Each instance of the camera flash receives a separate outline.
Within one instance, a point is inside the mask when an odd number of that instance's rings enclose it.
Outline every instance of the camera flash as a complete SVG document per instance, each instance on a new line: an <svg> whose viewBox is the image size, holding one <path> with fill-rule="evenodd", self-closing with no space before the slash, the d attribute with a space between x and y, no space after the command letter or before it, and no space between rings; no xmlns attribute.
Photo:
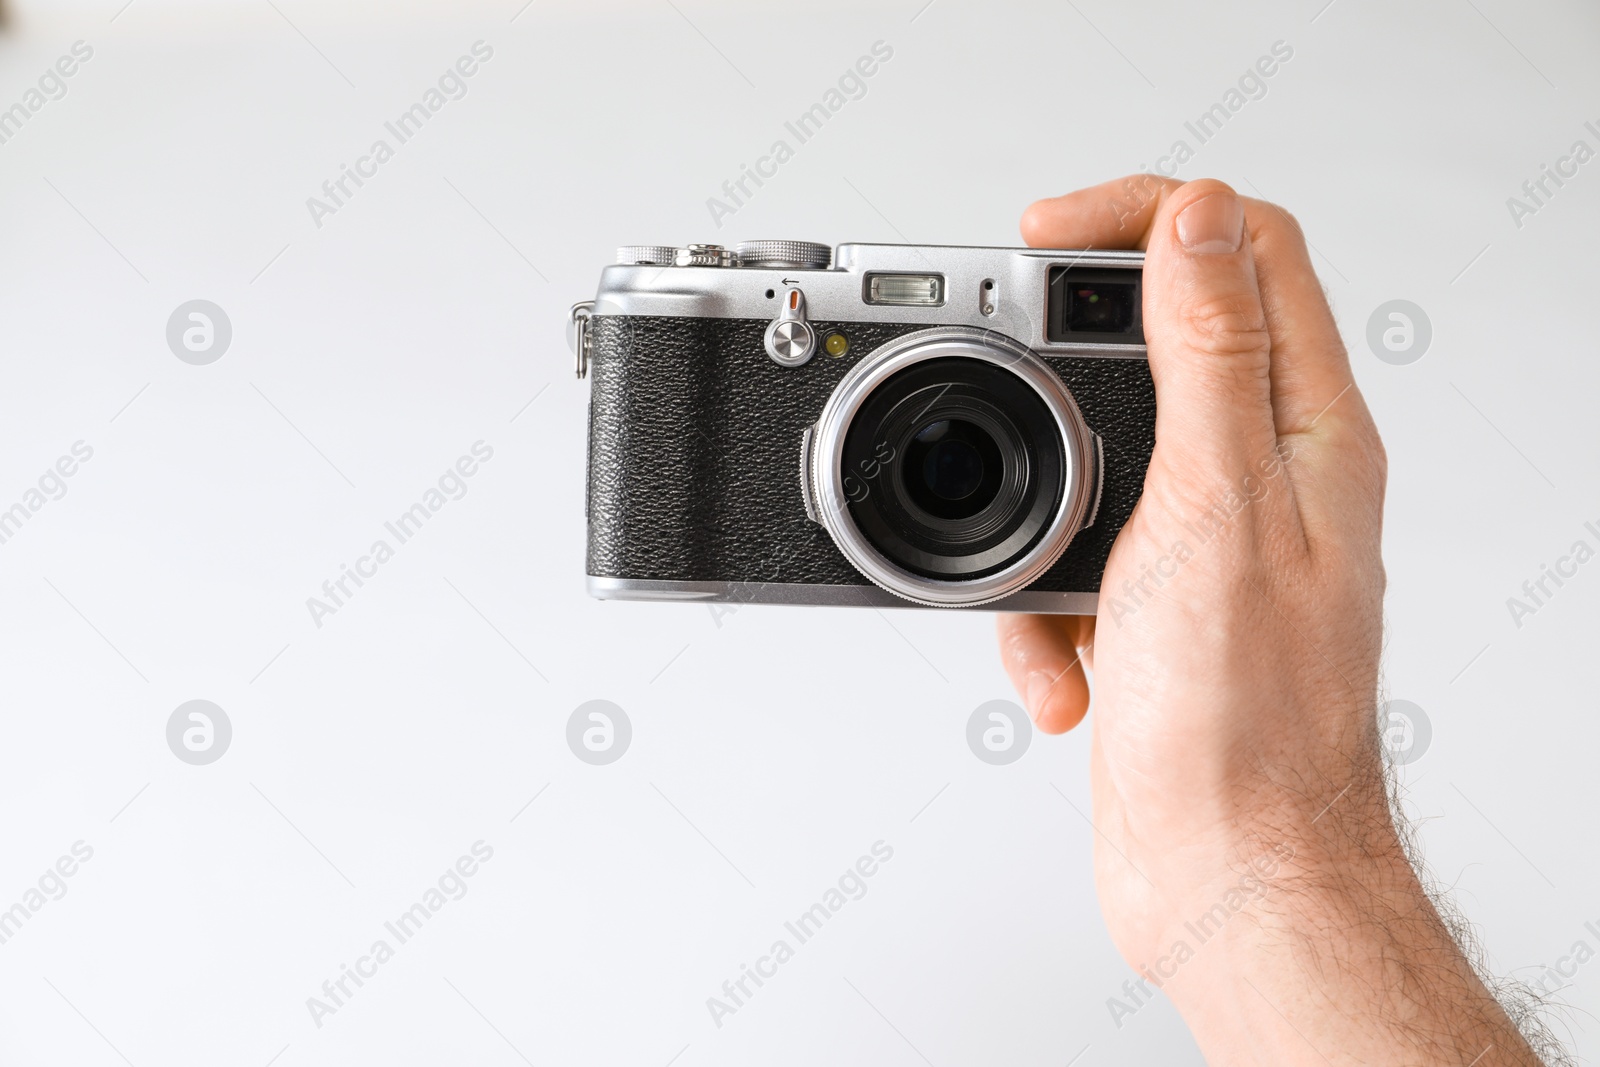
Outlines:
<svg viewBox="0 0 1600 1067"><path fill-rule="evenodd" d="M937 275L886 274L872 274L868 279L866 302L874 305L935 307L944 304L943 276Z"/></svg>

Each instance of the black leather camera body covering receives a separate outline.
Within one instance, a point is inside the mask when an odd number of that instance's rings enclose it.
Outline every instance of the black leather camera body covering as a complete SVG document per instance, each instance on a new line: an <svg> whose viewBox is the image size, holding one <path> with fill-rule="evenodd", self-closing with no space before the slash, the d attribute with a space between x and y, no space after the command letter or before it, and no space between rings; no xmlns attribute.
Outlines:
<svg viewBox="0 0 1600 1067"><path fill-rule="evenodd" d="M591 390L588 444L587 571L592 580L852 587L879 592L840 552L823 526L808 518L801 478L802 438L850 367L887 342L930 325L815 320L820 337L836 331L849 338L848 353L836 358L820 352L801 367L778 366L762 347L766 319L595 314L589 321ZM1089 427L1101 440L1103 473L1094 523L1078 532L1060 558L1028 588L1029 592L1096 594L1111 546L1138 501L1154 443L1155 395L1146 359L1037 352L1068 388ZM810 603L801 587L781 598L789 602ZM741 599L734 593L705 599Z"/></svg>

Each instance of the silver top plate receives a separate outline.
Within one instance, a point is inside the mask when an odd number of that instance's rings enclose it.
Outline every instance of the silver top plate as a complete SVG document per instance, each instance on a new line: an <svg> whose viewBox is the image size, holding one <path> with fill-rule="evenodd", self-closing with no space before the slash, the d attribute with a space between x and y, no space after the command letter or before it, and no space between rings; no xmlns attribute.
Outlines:
<svg viewBox="0 0 1600 1067"><path fill-rule="evenodd" d="M778 314L778 300L790 286L803 290L811 319L840 322L888 322L927 325L963 325L997 331L1047 355L1079 354L1145 359L1144 344L1053 342L1045 337L1049 269L1069 266L1131 268L1142 267L1144 254L1136 251L1044 249L847 243L836 247L833 266L828 269L617 265L603 269L593 314L770 320ZM877 272L941 275L944 279L944 304L936 307L884 306L866 303L866 278Z"/></svg>

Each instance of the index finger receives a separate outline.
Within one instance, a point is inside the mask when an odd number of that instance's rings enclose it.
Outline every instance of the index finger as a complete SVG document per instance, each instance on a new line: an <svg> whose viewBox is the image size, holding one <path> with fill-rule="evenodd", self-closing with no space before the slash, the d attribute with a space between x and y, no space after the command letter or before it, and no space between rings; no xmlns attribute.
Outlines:
<svg viewBox="0 0 1600 1067"><path fill-rule="evenodd" d="M1147 174L1138 174L1035 202L1024 213L1020 226L1025 242L1032 247L1131 249L1145 249L1148 243L1150 229L1162 201L1184 183Z"/></svg>

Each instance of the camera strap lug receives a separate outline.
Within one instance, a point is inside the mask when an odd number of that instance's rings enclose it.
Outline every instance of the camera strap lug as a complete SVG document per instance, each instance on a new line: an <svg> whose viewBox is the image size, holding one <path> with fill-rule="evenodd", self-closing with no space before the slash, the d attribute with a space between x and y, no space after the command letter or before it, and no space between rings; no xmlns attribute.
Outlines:
<svg viewBox="0 0 1600 1067"><path fill-rule="evenodd" d="M568 334L568 343L575 356L575 365L576 377L581 380L587 377L589 368L592 339L589 330L589 323L595 306L594 301L584 301L573 305L569 313Z"/></svg>

